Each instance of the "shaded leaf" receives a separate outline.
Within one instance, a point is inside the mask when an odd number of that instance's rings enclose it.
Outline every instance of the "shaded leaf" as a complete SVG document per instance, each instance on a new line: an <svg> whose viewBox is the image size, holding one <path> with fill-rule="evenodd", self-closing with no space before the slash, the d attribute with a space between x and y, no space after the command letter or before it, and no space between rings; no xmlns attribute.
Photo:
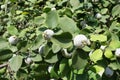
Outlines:
<svg viewBox="0 0 120 80"><path fill-rule="evenodd" d="M59 35L54 35L52 39L50 40L55 44L61 46L63 48L67 48L71 46L72 44L72 35L70 33L66 32L64 33L63 33Z"/></svg>

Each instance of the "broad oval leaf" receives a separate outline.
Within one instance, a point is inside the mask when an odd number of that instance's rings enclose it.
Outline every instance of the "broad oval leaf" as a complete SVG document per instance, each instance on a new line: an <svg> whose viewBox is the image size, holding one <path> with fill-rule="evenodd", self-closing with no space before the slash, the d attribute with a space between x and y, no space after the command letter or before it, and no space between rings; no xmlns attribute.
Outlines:
<svg viewBox="0 0 120 80"><path fill-rule="evenodd" d="M70 70L70 67L68 63L68 59L62 59L62 61L60 63L59 68L59 72L60 76L66 76Z"/></svg>
<svg viewBox="0 0 120 80"><path fill-rule="evenodd" d="M119 4L115 6L114 6L112 10L112 16L115 17L115 16L120 15L120 5Z"/></svg>
<svg viewBox="0 0 120 80"><path fill-rule="evenodd" d="M94 68L96 73L97 73L101 76L102 76L105 70L104 71L104 67L98 65L94 65L93 68Z"/></svg>
<svg viewBox="0 0 120 80"><path fill-rule="evenodd" d="M36 55L31 57L32 60L36 62L41 61L42 61L42 58L40 54L38 54Z"/></svg>
<svg viewBox="0 0 120 80"><path fill-rule="evenodd" d="M34 23L38 25L41 25L44 21L45 20L44 17L38 16L34 18Z"/></svg>
<svg viewBox="0 0 120 80"><path fill-rule="evenodd" d="M49 63L56 63L58 60L58 55L53 53L52 52L51 50L45 58L45 61Z"/></svg>
<svg viewBox="0 0 120 80"><path fill-rule="evenodd" d="M63 48L67 48L71 46L72 44L72 35L68 32L64 32L66 33L63 33L59 35L54 35L52 39L51 40L53 43L58 45L62 47Z"/></svg>
<svg viewBox="0 0 120 80"><path fill-rule="evenodd" d="M120 47L120 41L118 40L112 40L109 45L109 47L111 50L115 50Z"/></svg>
<svg viewBox="0 0 120 80"><path fill-rule="evenodd" d="M80 70L78 69L83 69L87 64L88 63L87 59L87 55L86 52L85 52L82 50L77 50L74 54L72 58L72 67L75 69Z"/></svg>
<svg viewBox="0 0 120 80"><path fill-rule="evenodd" d="M53 28L57 27L58 23L58 15L56 11L54 10L55 11L51 11L47 13L46 17L46 21L45 22L48 28Z"/></svg>
<svg viewBox="0 0 120 80"><path fill-rule="evenodd" d="M8 43L6 40L0 37L0 50L7 49L9 44Z"/></svg>
<svg viewBox="0 0 120 80"><path fill-rule="evenodd" d="M6 50L0 50L0 61L2 61L10 59L12 56L12 51L8 49L4 49Z"/></svg>
<svg viewBox="0 0 120 80"><path fill-rule="evenodd" d="M54 53L58 53L56 52L60 51L61 47L57 44L53 44L52 47L53 54Z"/></svg>
<svg viewBox="0 0 120 80"><path fill-rule="evenodd" d="M13 57L12 57L9 63L11 69L16 72L18 71L22 64L23 59L22 56L18 55Z"/></svg>
<svg viewBox="0 0 120 80"><path fill-rule="evenodd" d="M99 49L95 50L90 56L90 59L95 62L97 62L97 61L102 59L102 57L103 53L101 49Z"/></svg>
<svg viewBox="0 0 120 80"><path fill-rule="evenodd" d="M66 15L65 17L60 18L59 23L59 27L65 32L75 33L75 32L79 30L76 25L76 22L70 18L69 19Z"/></svg>
<svg viewBox="0 0 120 80"><path fill-rule="evenodd" d="M114 55L113 55L111 50L108 48L107 48L104 53L105 57L110 59L114 57Z"/></svg>
<svg viewBox="0 0 120 80"><path fill-rule="evenodd" d="M100 34L101 35L97 34L93 35L94 34L90 35L90 40L93 41L98 41L103 42L107 41L107 36Z"/></svg>
<svg viewBox="0 0 120 80"><path fill-rule="evenodd" d="M12 35L17 35L18 33L18 31L16 27L12 25L10 26L8 26L7 29L8 33L10 33Z"/></svg>

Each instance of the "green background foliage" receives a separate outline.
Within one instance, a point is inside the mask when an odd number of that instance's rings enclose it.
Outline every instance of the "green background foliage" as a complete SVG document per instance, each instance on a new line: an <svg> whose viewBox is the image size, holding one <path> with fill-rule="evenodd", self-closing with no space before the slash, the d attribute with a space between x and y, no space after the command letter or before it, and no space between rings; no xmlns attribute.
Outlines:
<svg viewBox="0 0 120 80"><path fill-rule="evenodd" d="M0 12L0 65L5 64L8 66L0 67L0 80L48 80L52 79L59 80L120 80L120 58L115 56L115 50L120 47L120 0L0 0L0 7L1 5ZM82 48L77 48L73 45L73 41L74 37L79 34L83 34L90 39L91 44ZM43 33L46 29L50 29L54 31L55 35L49 40L44 40ZM12 46L8 41L8 37L16 35L18 39L18 43ZM114 74L110 77L105 75L105 70L107 66L114 70ZM72 54L71 58L64 55L63 49L67 49L68 53ZM25 63L25 59L29 57L33 61L29 64ZM43 45L45 46L42 50L42 54L38 52L39 47ZM97 18L96 15L98 13L102 14L100 18ZM107 47L103 50L99 47L105 46ZM51 65L52 68L49 72L48 70ZM57 10L52 10L54 8Z"/></svg>

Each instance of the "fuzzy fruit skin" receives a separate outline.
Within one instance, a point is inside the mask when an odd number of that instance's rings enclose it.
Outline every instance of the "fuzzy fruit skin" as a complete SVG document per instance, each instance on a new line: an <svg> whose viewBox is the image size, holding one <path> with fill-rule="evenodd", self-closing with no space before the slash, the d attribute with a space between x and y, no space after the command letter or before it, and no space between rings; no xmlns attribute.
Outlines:
<svg viewBox="0 0 120 80"><path fill-rule="evenodd" d="M98 13L94 16L98 19L99 19L103 16L99 13Z"/></svg>
<svg viewBox="0 0 120 80"><path fill-rule="evenodd" d="M53 66L50 65L48 68L48 72L50 73L53 67Z"/></svg>
<svg viewBox="0 0 120 80"><path fill-rule="evenodd" d="M86 21L81 21L80 24L82 27L83 28L85 28L87 26Z"/></svg>
<svg viewBox="0 0 120 80"><path fill-rule="evenodd" d="M118 48L117 50L116 48L115 55L120 58L120 48Z"/></svg>
<svg viewBox="0 0 120 80"><path fill-rule="evenodd" d="M57 9L54 7L50 9L53 11Z"/></svg>
<svg viewBox="0 0 120 80"><path fill-rule="evenodd" d="M105 71L105 75L109 77L111 77L113 75L114 71L108 67L106 67Z"/></svg>
<svg viewBox="0 0 120 80"><path fill-rule="evenodd" d="M1 9L5 9L5 5L1 5Z"/></svg>
<svg viewBox="0 0 120 80"><path fill-rule="evenodd" d="M74 46L80 48L82 48L87 45L91 45L90 44L89 38L88 40L87 37L85 35L81 34L76 36L75 36L73 40Z"/></svg>
<svg viewBox="0 0 120 80"><path fill-rule="evenodd" d="M106 47L107 46L103 46L101 45L100 49L104 51Z"/></svg>
<svg viewBox="0 0 120 80"><path fill-rule="evenodd" d="M45 45L41 45L38 50L38 51L41 55L44 51L44 49Z"/></svg>
<svg viewBox="0 0 120 80"><path fill-rule="evenodd" d="M28 57L28 58L25 59L25 63L28 64L32 63L32 59Z"/></svg>
<svg viewBox="0 0 120 80"><path fill-rule="evenodd" d="M18 40L16 36L10 36L8 40L10 44L13 44L11 45L17 44Z"/></svg>
<svg viewBox="0 0 120 80"><path fill-rule="evenodd" d="M99 2L99 0L92 0L92 2Z"/></svg>
<svg viewBox="0 0 120 80"><path fill-rule="evenodd" d="M49 29L45 30L43 33L43 37L47 40L48 40L54 35L54 31Z"/></svg>

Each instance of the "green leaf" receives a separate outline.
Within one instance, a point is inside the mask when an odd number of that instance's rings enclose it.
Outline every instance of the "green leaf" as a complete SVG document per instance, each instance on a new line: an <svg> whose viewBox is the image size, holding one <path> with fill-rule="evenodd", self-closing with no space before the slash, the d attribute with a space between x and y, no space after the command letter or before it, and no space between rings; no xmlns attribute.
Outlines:
<svg viewBox="0 0 120 80"><path fill-rule="evenodd" d="M7 49L9 44L8 43L6 40L0 37L0 50Z"/></svg>
<svg viewBox="0 0 120 80"><path fill-rule="evenodd" d="M98 65L94 65L93 68L95 69L95 73L100 74L98 75L102 76L105 70L104 71L104 67Z"/></svg>
<svg viewBox="0 0 120 80"><path fill-rule="evenodd" d="M101 80L101 78L99 74L97 74L94 72L90 70L88 71L89 79L90 80Z"/></svg>
<svg viewBox="0 0 120 80"><path fill-rule="evenodd" d="M22 64L23 59L22 56L18 55L16 56L11 58L10 62L9 63L11 69L16 72L18 71Z"/></svg>
<svg viewBox="0 0 120 80"><path fill-rule="evenodd" d="M32 60L36 62L41 61L42 61L42 58L40 54L36 54L38 55L31 57Z"/></svg>
<svg viewBox="0 0 120 80"><path fill-rule="evenodd" d="M101 11L102 14L106 14L108 10L107 8L103 8Z"/></svg>
<svg viewBox="0 0 120 80"><path fill-rule="evenodd" d="M44 17L38 16L34 18L34 23L38 25L41 25L44 21Z"/></svg>
<svg viewBox="0 0 120 80"><path fill-rule="evenodd" d="M53 44L52 47L53 54L54 53L58 53L56 52L60 51L61 47L57 44Z"/></svg>
<svg viewBox="0 0 120 80"><path fill-rule="evenodd" d="M70 70L69 64L68 63L68 59L65 58L61 60L63 61L60 62L59 68L59 72L60 76L61 76L63 77L67 75Z"/></svg>
<svg viewBox="0 0 120 80"><path fill-rule="evenodd" d="M49 28L53 28L57 27L58 23L58 15L56 11L51 11L47 13L46 20L45 22L48 27Z"/></svg>
<svg viewBox="0 0 120 80"><path fill-rule="evenodd" d="M103 53L101 49L99 49L95 50L90 56L90 59L95 62L97 62L97 61L102 59L102 57Z"/></svg>
<svg viewBox="0 0 120 80"><path fill-rule="evenodd" d="M34 50L39 48L42 43L43 45L44 40L41 34L39 35L38 35L36 39L34 41L31 49Z"/></svg>
<svg viewBox="0 0 120 80"><path fill-rule="evenodd" d="M75 0L70 0L70 4L71 4L73 8L78 8L80 5L80 1L79 0L73 1Z"/></svg>
<svg viewBox="0 0 120 80"><path fill-rule="evenodd" d="M90 35L90 40L93 41L98 41L103 42L107 41L107 36L100 34L101 35L97 34L93 35L94 34Z"/></svg>
<svg viewBox="0 0 120 80"><path fill-rule="evenodd" d="M113 55L111 50L108 48L106 49L105 50L104 54L106 58L110 59L114 57L114 55Z"/></svg>
<svg viewBox="0 0 120 80"><path fill-rule="evenodd" d="M108 65L108 66L112 68L114 70L115 70L119 69L120 71L120 63L116 62L113 62Z"/></svg>
<svg viewBox="0 0 120 80"><path fill-rule="evenodd" d="M52 52L51 50L45 58L45 61L49 63L56 63L58 60L58 55L53 53Z"/></svg>
<svg viewBox="0 0 120 80"><path fill-rule="evenodd" d="M74 54L72 58L72 66L73 68L78 70L83 68L87 65L88 61L87 60L87 56L86 52L85 52L82 50L77 50Z"/></svg>
<svg viewBox="0 0 120 80"><path fill-rule="evenodd" d="M6 50L4 49L5 50L0 50L0 61L2 61L10 59L12 56L12 51L7 49Z"/></svg>
<svg viewBox="0 0 120 80"><path fill-rule="evenodd" d="M57 79L59 79L59 77L55 70L53 69L55 68L52 68L50 74L51 77Z"/></svg>
<svg viewBox="0 0 120 80"><path fill-rule="evenodd" d="M112 40L109 45L109 47L111 50L115 50L120 47L120 41L118 40Z"/></svg>
<svg viewBox="0 0 120 80"><path fill-rule="evenodd" d="M78 31L78 29L76 25L76 22L72 20L72 19L67 17L67 16L60 18L59 25L60 28L65 32L76 33L74 32Z"/></svg>
<svg viewBox="0 0 120 80"><path fill-rule="evenodd" d="M12 25L10 26L8 26L7 29L8 33L12 35L17 35L18 33L18 31L16 27Z"/></svg>
<svg viewBox="0 0 120 80"><path fill-rule="evenodd" d="M67 48L71 46L72 46L72 35L68 32L64 32L66 33L63 33L59 35L54 35L52 39L51 40L54 44L58 45L63 48Z"/></svg>
<svg viewBox="0 0 120 80"><path fill-rule="evenodd" d="M112 10L112 16L114 17L120 15L120 5L118 4L119 5L115 5Z"/></svg>

